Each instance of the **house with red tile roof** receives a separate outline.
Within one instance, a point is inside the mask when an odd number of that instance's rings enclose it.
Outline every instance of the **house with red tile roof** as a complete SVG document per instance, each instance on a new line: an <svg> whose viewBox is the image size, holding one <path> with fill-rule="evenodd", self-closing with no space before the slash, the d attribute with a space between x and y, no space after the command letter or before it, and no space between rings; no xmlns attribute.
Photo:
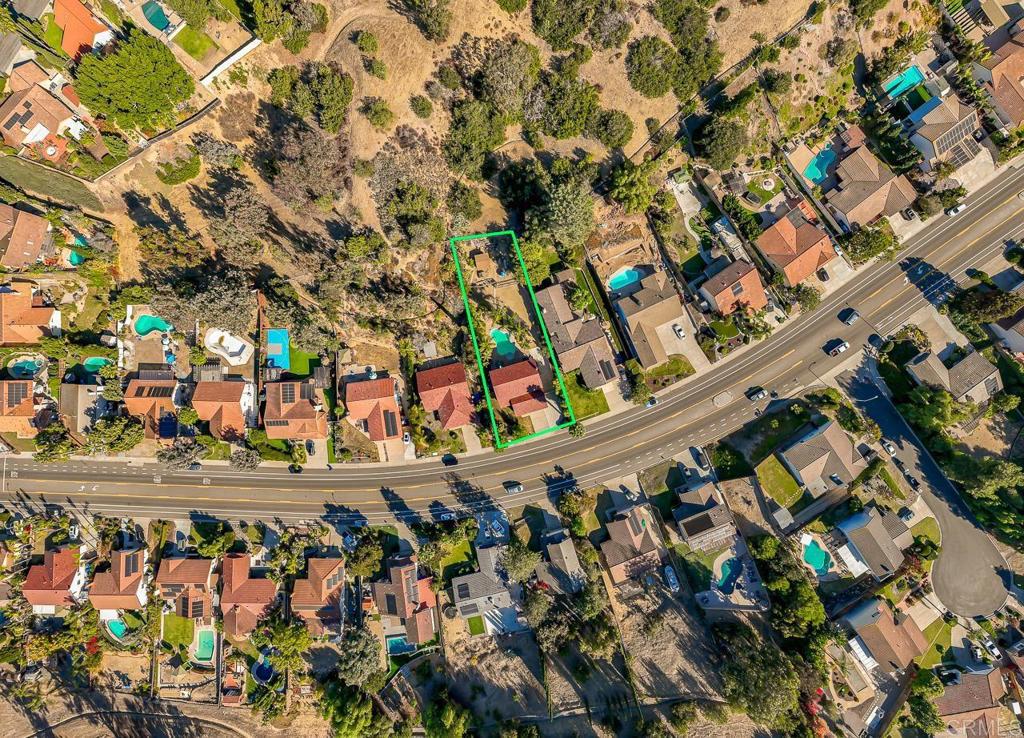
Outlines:
<svg viewBox="0 0 1024 738"><path fill-rule="evenodd" d="M802 198L790 204L790 210L764 231L757 240L757 248L778 272L782 274L786 285L794 287L813 275L837 256L828 233L819 226L816 214L806 200Z"/></svg>
<svg viewBox="0 0 1024 738"><path fill-rule="evenodd" d="M373 441L383 441L401 436L401 415L396 395L398 385L393 377L381 378L347 382L344 386L346 410L348 418Z"/></svg>
<svg viewBox="0 0 1024 738"><path fill-rule="evenodd" d="M196 386L192 399L192 406L196 411L200 419L209 423L210 435L228 441L236 441L244 438L246 431L246 418L243 402L247 397L252 402L253 385L243 381L199 381Z"/></svg>
<svg viewBox="0 0 1024 738"><path fill-rule="evenodd" d="M1013 129L1024 124L1024 31L1020 31L1009 38L986 59L972 62L972 74L982 85L992 103L994 112L1000 121L1006 128Z"/></svg>
<svg viewBox="0 0 1024 738"><path fill-rule="evenodd" d="M318 637L330 632L337 631L340 625L343 605L342 594L345 582L345 570L344 559L340 557L330 558L315 557L307 559L307 577L294 580L290 604L292 613L301 617L311 634Z"/></svg>
<svg viewBox="0 0 1024 738"><path fill-rule="evenodd" d="M215 560L203 558L183 557L162 558L154 581L160 598L171 605L175 614L208 625L212 623L212 596L218 577L213 573Z"/></svg>
<svg viewBox="0 0 1024 738"><path fill-rule="evenodd" d="M522 417L547 407L542 380L537 366L532 359L527 359L502 367L490 370L489 379L497 406L502 408L509 407L517 416Z"/></svg>
<svg viewBox="0 0 1024 738"><path fill-rule="evenodd" d="M22 587L22 593L28 603L32 606L34 615L54 615L59 607L70 607L83 599L86 580L85 565L80 559L80 550L76 545L46 551L43 562L30 567Z"/></svg>
<svg viewBox="0 0 1024 738"><path fill-rule="evenodd" d="M267 614L277 598L277 584L270 579L251 576L251 556L247 553L235 553L225 555L222 560L220 605L225 635L237 639L247 639L262 618Z"/></svg>
<svg viewBox="0 0 1024 738"><path fill-rule="evenodd" d="M49 336L59 336L61 332L61 317L60 312L44 304L43 297L35 293L31 284L21 282L0 286L0 346L25 345L37 344L41 338Z"/></svg>
<svg viewBox="0 0 1024 738"><path fill-rule="evenodd" d="M323 392L310 380L303 381L285 381L269 382L264 385L265 399L263 414L263 422L268 438L286 440L313 440L326 439L328 434L327 415Z"/></svg>
<svg viewBox="0 0 1024 738"><path fill-rule="evenodd" d="M0 433L15 433L18 438L34 438L37 434L33 380L0 380Z"/></svg>
<svg viewBox="0 0 1024 738"><path fill-rule="evenodd" d="M766 307L768 302L763 283L755 267L745 260L737 260L709 278L700 288L700 293L709 303L714 310L724 316L741 309L752 312L756 312Z"/></svg>
<svg viewBox="0 0 1024 738"><path fill-rule="evenodd" d="M138 610L146 607L147 595L145 576L145 566L148 560L148 551L143 547L117 551L111 554L109 568L95 574L89 592L89 599L94 608L99 611L100 621L114 620L122 610Z"/></svg>
<svg viewBox="0 0 1024 738"><path fill-rule="evenodd" d="M51 245L51 225L47 220L35 214L0 203L0 265L9 270L25 269L41 260L43 249Z"/></svg>
<svg viewBox="0 0 1024 738"><path fill-rule="evenodd" d="M113 40L113 32L103 24L78 0L54 0L54 23L62 29L61 47L66 54L76 61L83 55L108 44Z"/></svg>
<svg viewBox="0 0 1024 738"><path fill-rule="evenodd" d="M465 367L460 361L418 371L416 377L417 391L424 409L434 414L443 429L449 430L470 424L474 409L471 401L472 395L468 385Z"/></svg>
<svg viewBox="0 0 1024 738"><path fill-rule="evenodd" d="M174 397L178 384L175 378L153 379L132 378L124 393L124 404L129 413L142 421L146 438L154 439L168 436L173 437L176 426L176 408Z"/></svg>
<svg viewBox="0 0 1024 738"><path fill-rule="evenodd" d="M421 576L415 554L390 559L387 563L387 581L372 582L370 586L374 603L381 617L381 624L385 637L403 636L410 645L420 645L430 641L438 634L438 622L436 614L437 599L432 587L433 577Z"/></svg>

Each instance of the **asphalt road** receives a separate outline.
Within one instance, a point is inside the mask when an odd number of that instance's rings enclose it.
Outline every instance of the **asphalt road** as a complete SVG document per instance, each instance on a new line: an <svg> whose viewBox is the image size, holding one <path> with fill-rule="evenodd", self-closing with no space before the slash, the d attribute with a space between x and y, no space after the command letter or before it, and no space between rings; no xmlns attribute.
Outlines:
<svg viewBox="0 0 1024 738"><path fill-rule="evenodd" d="M957 491L924 448L921 442L887 397L876 385L870 371L861 371L856 376L848 372L840 375L840 382L859 408L878 423L883 435L896 445L895 457L901 461L910 473L922 482L919 492L937 519L942 537L942 550L932 569L931 576L936 595L947 608L962 616L989 615L1004 604L1009 590L1001 575L1007 571L1006 563L989 536L978 524Z"/></svg>
<svg viewBox="0 0 1024 738"><path fill-rule="evenodd" d="M971 265L980 265L1005 249L1006 242L1024 234L1024 202L1016 196L1024 186L1024 171L1012 170L967 200L967 210L954 218L938 217L923 233L907 241L899 263L878 263L860 270L855 278L826 298L814 313L789 322L769 339L746 348L704 374L659 395L659 404L585 422L588 434L579 440L560 432L506 450L465 458L455 467L444 468L436 457L398 466L374 464L339 465L332 471L312 471L292 476L284 470L264 468L248 474L211 466L195 472L168 472L157 465L86 460L57 465L40 465L27 458L6 458L0 477L0 499L37 506L43 503L71 506L85 512L170 517L208 515L240 519L261 518L291 521L325 516L331 522L410 520L456 508L467 511L497 504L511 509L545 497L572 475L584 486L649 467L686 449L720 438L753 418L754 407L742 394L750 386L761 385L784 396L811 384L851 355L829 358L822 347L833 338L844 337L856 351L872 332L889 333L928 300L940 300ZM846 306L856 306L863 318L851 328L839 322L835 315ZM524 484L524 492L505 496L501 483L511 478Z"/></svg>

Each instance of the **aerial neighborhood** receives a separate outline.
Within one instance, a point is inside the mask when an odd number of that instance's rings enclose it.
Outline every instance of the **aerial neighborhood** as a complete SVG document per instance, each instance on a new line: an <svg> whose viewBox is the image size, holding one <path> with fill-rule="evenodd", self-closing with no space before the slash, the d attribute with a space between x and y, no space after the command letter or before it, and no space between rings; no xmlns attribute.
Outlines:
<svg viewBox="0 0 1024 738"><path fill-rule="evenodd" d="M1001 0L648 0L366 0L3 0L0 16L0 674L3 735L206 735L467 738L903 737L1024 735L1024 160L1024 8Z"/></svg>

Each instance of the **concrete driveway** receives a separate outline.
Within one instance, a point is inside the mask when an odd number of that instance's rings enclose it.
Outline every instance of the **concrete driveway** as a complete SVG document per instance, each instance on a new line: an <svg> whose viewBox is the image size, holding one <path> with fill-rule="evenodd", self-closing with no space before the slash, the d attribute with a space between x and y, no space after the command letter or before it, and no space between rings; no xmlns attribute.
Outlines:
<svg viewBox="0 0 1024 738"><path fill-rule="evenodd" d="M885 394L871 381L847 372L838 377L839 383L862 411L878 423L884 436L890 439L897 447L897 456L911 473L922 482L919 492L937 519L941 534L941 552L932 570L932 580L935 592L944 606L956 614L966 617L991 614L1005 603L1008 591L1001 574L1007 571L1006 563L989 536L979 525L952 484L922 447L920 441Z"/></svg>

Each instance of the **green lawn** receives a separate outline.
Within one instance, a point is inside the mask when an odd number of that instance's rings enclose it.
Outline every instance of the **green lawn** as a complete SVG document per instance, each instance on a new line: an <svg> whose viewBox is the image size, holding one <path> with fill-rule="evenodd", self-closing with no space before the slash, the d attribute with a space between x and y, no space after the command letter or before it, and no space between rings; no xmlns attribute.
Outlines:
<svg viewBox="0 0 1024 738"><path fill-rule="evenodd" d="M906 499L903 491L895 478L894 478L887 465L883 465L879 472L879 476L886 485L889 490L897 499L904 500Z"/></svg>
<svg viewBox="0 0 1024 738"><path fill-rule="evenodd" d="M139 630L145 623L138 613L131 611L126 611L122 614L121 619L127 628L131 631Z"/></svg>
<svg viewBox="0 0 1024 738"><path fill-rule="evenodd" d="M781 178L776 175L772 174L773 186L770 190L762 187L759 177L754 177L748 184L748 190L757 196L762 204L766 203L782 190L782 183Z"/></svg>
<svg viewBox="0 0 1024 738"><path fill-rule="evenodd" d="M40 195L67 204L98 212L103 212L103 206L84 184L49 168L32 165L13 156L0 156L0 178L14 186L27 192Z"/></svg>
<svg viewBox="0 0 1024 738"><path fill-rule="evenodd" d="M672 354L666 362L653 368L645 373L648 386L655 392L695 373L695 371L690 363L684 356L677 354Z"/></svg>
<svg viewBox="0 0 1024 738"><path fill-rule="evenodd" d="M951 646L952 624L946 622L940 616L924 630L923 634L929 645L927 650L919 659L920 668L931 668L945 661L953 661Z"/></svg>
<svg viewBox="0 0 1024 738"><path fill-rule="evenodd" d="M800 500L803 493L796 480L775 456L771 455L759 464L756 470L757 477L763 489L777 502L783 507L788 508Z"/></svg>
<svg viewBox="0 0 1024 738"><path fill-rule="evenodd" d="M172 613L168 613L164 615L163 629L163 640L169 644L173 650L178 650L183 647L187 647L192 643L194 636L194 625L192 619L184 618Z"/></svg>
<svg viewBox="0 0 1024 738"><path fill-rule="evenodd" d="M320 366L319 354L307 352L298 349L290 343L289 348L290 374L297 377L305 377L311 375L314 368Z"/></svg>
<svg viewBox="0 0 1024 738"><path fill-rule="evenodd" d="M476 570L476 558L469 541L465 541L452 551L450 555L441 561L442 575L445 587L449 586L453 577L471 573Z"/></svg>
<svg viewBox="0 0 1024 738"><path fill-rule="evenodd" d="M471 636L481 635L485 633L486 629L482 617L478 615L467 618L467 625Z"/></svg>
<svg viewBox="0 0 1024 738"><path fill-rule="evenodd" d="M787 409L767 415L763 415L756 421L744 427L742 433L751 438L756 437L760 439L752 451L752 461L759 461L765 458L784 442L792 438L808 421L807 413L795 413Z"/></svg>
<svg viewBox="0 0 1024 738"><path fill-rule="evenodd" d="M937 543L941 543L941 535L937 520L933 517L927 517L913 526L910 531L913 537L922 536Z"/></svg>
<svg viewBox="0 0 1024 738"><path fill-rule="evenodd" d="M584 386L578 370L564 375L567 393L577 420L584 420L588 418L607 413L609 408L604 392L600 390L592 390Z"/></svg>
<svg viewBox="0 0 1024 738"><path fill-rule="evenodd" d="M674 547L675 552L683 562L683 570L693 590L699 592L709 589L714 569L714 562L723 549L710 552L692 550L683 542Z"/></svg>
<svg viewBox="0 0 1024 738"><path fill-rule="evenodd" d="M681 268L684 274L690 278L697 276L703 271L706 266L704 260L695 248L682 259Z"/></svg>
<svg viewBox="0 0 1024 738"><path fill-rule="evenodd" d="M119 27L123 27L124 23L124 17L122 13L115 3L111 0L101 0L100 7L103 14L110 22Z"/></svg>
<svg viewBox="0 0 1024 738"><path fill-rule="evenodd" d="M51 49L60 55L64 55L61 45L63 35L63 31L54 21L54 17L52 13L48 13L39 20L44 28L43 39Z"/></svg>
<svg viewBox="0 0 1024 738"><path fill-rule="evenodd" d="M724 340L735 337L739 335L739 331L734 324L719 320L710 322L709 326L720 339Z"/></svg>
<svg viewBox="0 0 1024 738"><path fill-rule="evenodd" d="M673 521L672 511L676 504L676 496L672 490L684 484L685 479L677 463L670 460L641 471L639 475L640 485L652 503L659 511L663 519L667 522Z"/></svg>
<svg viewBox="0 0 1024 738"><path fill-rule="evenodd" d="M205 33L190 26L186 26L179 33L174 36L173 41L192 57L198 61L203 61L210 52L217 47L216 43Z"/></svg>
<svg viewBox="0 0 1024 738"><path fill-rule="evenodd" d="M220 4L232 14L236 19L241 20L242 18L242 12L237 0L220 0Z"/></svg>

